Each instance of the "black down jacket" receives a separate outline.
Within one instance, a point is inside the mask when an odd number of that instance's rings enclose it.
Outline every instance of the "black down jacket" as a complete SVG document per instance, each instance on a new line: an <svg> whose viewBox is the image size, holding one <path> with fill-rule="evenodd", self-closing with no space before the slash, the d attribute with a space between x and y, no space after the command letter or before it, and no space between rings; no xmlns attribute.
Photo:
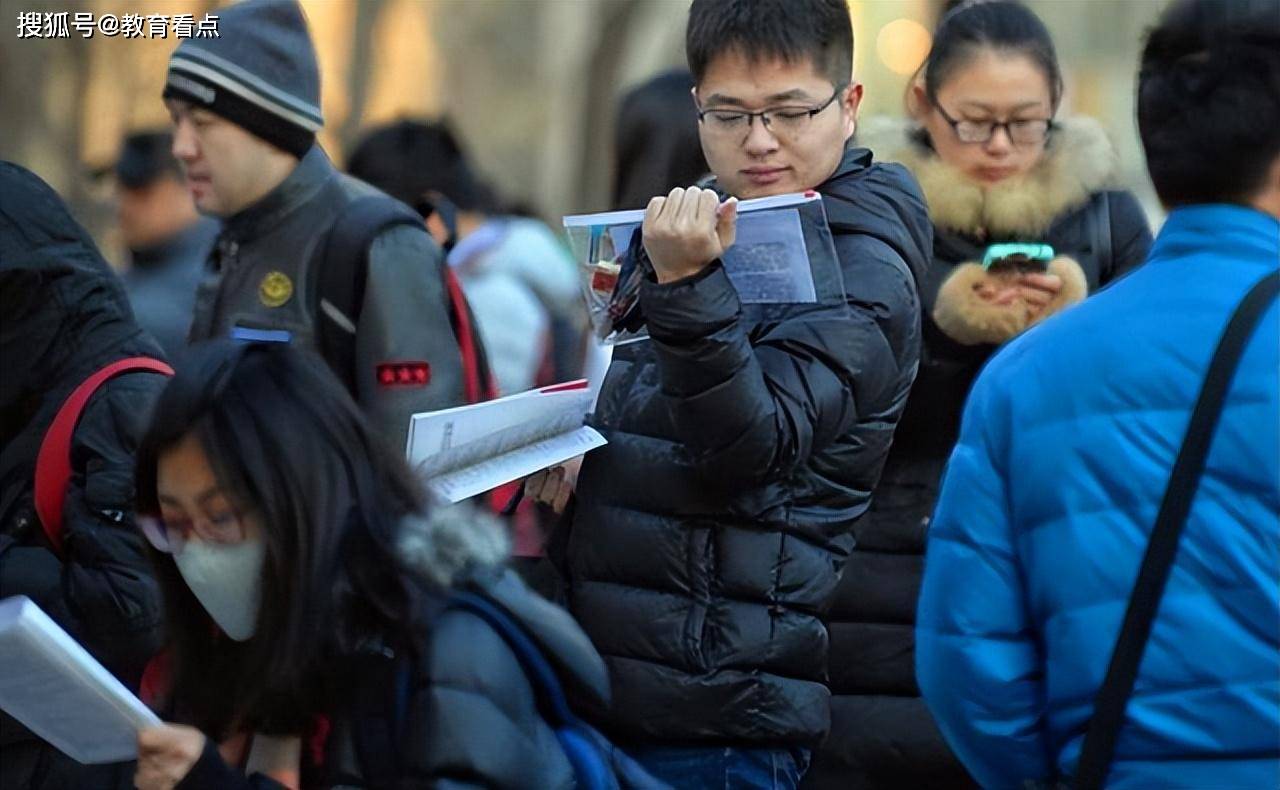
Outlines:
<svg viewBox="0 0 1280 790"><path fill-rule="evenodd" d="M108 382L86 406L72 440L72 477L64 506L63 553L55 553L33 510L35 463L41 440L62 403L76 386L106 363L138 355L160 357L160 348L136 325L123 289L85 230L72 218L56 193L32 173L16 165L0 161L0 598L27 595L129 686L136 685L147 659L158 647L161 625L160 594L134 523L133 454L151 403L166 379L153 373L127 373ZM41 742L8 716L0 714L0 787L104 787L115 781L114 768L80 766Z"/></svg>
<svg viewBox="0 0 1280 790"><path fill-rule="evenodd" d="M964 786L969 779L947 747L919 695L914 672L914 619L924 562L925 537L943 467L956 440L962 408L971 383L999 345L987 342L965 344L947 334L933 318L941 303L960 294L961 279L977 271L988 243L1008 241L1049 243L1063 266L1075 265L1081 299L1143 261L1152 239L1143 212L1131 193L1106 189L1115 176L1115 155L1100 127L1084 118L1060 121L1042 159L1024 180L1013 180L996 190L982 190L940 160L914 128L898 122L865 122L858 141L870 145L878 156L905 164L922 184L934 226L933 260L921 287L924 337L920 369L869 513L854 528L858 546L848 562L829 616L831 644L832 731L806 778L805 788L931 788ZM950 315L964 319L967 309L951 309Z"/></svg>
<svg viewBox="0 0 1280 790"><path fill-rule="evenodd" d="M927 262L932 237L921 194L904 167L872 163L869 150L851 148L830 180L820 186L842 273L846 299L835 304L788 306L767 320L743 305L719 263L682 282L643 284L640 300L652 339L616 347L594 418L610 444L587 455L578 482L575 508L563 546L570 608L608 663L615 698L609 721L617 737L638 742L715 742L762 746L814 744L828 730L827 632L822 620L853 542L851 526L867 508L918 364L920 321L916 282Z"/></svg>

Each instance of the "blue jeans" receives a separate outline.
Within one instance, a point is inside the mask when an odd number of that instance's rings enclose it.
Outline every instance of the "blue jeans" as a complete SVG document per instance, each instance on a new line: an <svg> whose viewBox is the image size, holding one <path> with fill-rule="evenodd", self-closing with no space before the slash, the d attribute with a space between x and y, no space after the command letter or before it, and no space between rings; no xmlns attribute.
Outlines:
<svg viewBox="0 0 1280 790"><path fill-rule="evenodd" d="M680 790L795 790L810 763L811 750L797 748L789 749L681 747L633 747L624 750L655 777Z"/></svg>

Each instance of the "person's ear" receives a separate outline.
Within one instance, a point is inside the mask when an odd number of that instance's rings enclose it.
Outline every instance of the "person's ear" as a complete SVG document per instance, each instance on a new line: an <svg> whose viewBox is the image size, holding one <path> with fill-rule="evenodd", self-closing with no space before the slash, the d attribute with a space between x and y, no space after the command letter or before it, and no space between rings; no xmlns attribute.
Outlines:
<svg viewBox="0 0 1280 790"><path fill-rule="evenodd" d="M856 131L858 113L863 96L863 85L855 81L845 88L839 100L843 111L845 139L850 139Z"/></svg>
<svg viewBox="0 0 1280 790"><path fill-rule="evenodd" d="M907 113L913 120L920 121L926 113L926 111L930 104L924 84L922 75L914 80L907 90L906 107Z"/></svg>
<svg viewBox="0 0 1280 790"><path fill-rule="evenodd" d="M1280 220L1280 156L1277 156L1271 163L1261 189L1257 193L1252 202L1253 207Z"/></svg>

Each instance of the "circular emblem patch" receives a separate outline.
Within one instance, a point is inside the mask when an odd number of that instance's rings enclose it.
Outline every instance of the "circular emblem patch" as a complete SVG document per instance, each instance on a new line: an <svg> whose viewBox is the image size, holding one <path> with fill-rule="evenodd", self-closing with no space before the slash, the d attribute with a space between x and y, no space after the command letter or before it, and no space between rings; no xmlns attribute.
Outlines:
<svg viewBox="0 0 1280 790"><path fill-rule="evenodd" d="M260 284L259 291L260 300L265 306L273 308L284 305L291 297L293 292L293 284L288 276L278 271L272 271L265 276Z"/></svg>

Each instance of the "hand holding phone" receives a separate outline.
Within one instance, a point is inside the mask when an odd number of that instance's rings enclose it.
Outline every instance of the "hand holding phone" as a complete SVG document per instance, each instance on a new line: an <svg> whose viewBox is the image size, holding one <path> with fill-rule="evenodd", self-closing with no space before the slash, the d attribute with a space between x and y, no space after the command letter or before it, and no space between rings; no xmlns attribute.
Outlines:
<svg viewBox="0 0 1280 790"><path fill-rule="evenodd" d="M1013 274L1043 273L1047 271L1050 262L1054 256L1054 250L1050 245L1044 244L1003 243L990 245L984 254L983 269L994 274Z"/></svg>

